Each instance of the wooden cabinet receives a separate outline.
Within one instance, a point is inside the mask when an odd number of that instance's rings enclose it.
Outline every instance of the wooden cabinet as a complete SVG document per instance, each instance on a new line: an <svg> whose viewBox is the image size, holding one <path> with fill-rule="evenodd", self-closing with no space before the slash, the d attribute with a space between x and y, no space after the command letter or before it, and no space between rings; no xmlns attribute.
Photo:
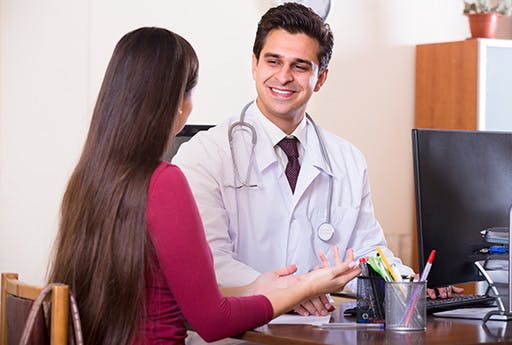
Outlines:
<svg viewBox="0 0 512 345"><path fill-rule="evenodd" d="M465 129L470 130L501 130L512 131L512 40L482 39L470 39L463 41L417 45L416 50L415 114L415 127L421 128Z"/></svg>

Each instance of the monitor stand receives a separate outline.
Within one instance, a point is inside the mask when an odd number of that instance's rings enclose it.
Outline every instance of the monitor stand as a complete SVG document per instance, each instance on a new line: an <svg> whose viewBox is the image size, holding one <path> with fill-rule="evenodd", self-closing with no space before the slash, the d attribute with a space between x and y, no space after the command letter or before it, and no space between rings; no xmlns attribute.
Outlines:
<svg viewBox="0 0 512 345"><path fill-rule="evenodd" d="M483 321L484 325L494 315L506 316L503 320L512 320L512 253L510 249L510 245L512 244L512 206L509 211L509 238L508 245L509 243L508 258L509 263L508 268L508 288L507 305L506 308L502 300L504 296L500 294L495 284L489 275L483 267L479 262L475 262L475 264L478 269L482 274L488 283L488 287L486 293L487 294L492 290L496 296L496 300L498 304L498 310L494 310L489 312L484 316Z"/></svg>

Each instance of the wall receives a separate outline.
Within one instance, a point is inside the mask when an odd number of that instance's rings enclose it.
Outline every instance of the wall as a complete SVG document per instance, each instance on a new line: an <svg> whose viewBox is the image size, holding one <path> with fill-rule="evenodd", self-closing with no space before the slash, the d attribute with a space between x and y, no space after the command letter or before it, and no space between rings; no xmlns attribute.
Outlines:
<svg viewBox="0 0 512 345"><path fill-rule="evenodd" d="M250 72L251 44L259 17L271 6L271 0L183 1L153 0L148 2L111 0L107 1L95 0L72 2L61 0L0 0L0 271L18 271L25 280L38 283L44 280L49 253L57 228L59 203L68 178L78 158L87 131L89 118L107 62L115 44L123 34L139 26L162 26L180 33L194 45L200 58L200 82L190 123L216 123L233 114L238 114L242 106L255 95ZM419 43L461 40L468 36L467 19L461 14L463 2L456 0L410 1L334 0L328 20L335 34L335 49L327 83L310 104L309 111L321 125L350 140L360 148L367 158L377 216L384 227L391 248L401 255L406 263L412 263L413 189L410 132L413 125L414 73L414 46ZM500 30L500 37L511 37L512 31L509 21Z"/></svg>

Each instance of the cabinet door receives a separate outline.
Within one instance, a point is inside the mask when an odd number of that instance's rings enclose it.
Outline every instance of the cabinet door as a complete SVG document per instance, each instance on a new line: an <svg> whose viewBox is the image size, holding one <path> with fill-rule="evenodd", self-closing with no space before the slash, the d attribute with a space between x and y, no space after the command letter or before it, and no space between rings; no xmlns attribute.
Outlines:
<svg viewBox="0 0 512 345"><path fill-rule="evenodd" d="M478 91L486 88L478 87L479 75L486 68L479 68L479 40L472 39L463 41L427 44L417 45L416 50L415 112L415 128L434 128L453 129L476 130L478 126Z"/></svg>
<svg viewBox="0 0 512 345"><path fill-rule="evenodd" d="M501 131L512 131L512 41L490 40L482 40L480 48L480 71L478 106L478 129L482 130Z"/></svg>

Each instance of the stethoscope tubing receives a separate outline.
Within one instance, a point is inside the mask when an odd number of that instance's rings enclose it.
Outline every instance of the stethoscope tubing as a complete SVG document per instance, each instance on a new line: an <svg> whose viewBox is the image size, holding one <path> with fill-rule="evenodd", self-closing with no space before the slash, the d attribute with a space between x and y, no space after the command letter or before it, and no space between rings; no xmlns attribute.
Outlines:
<svg viewBox="0 0 512 345"><path fill-rule="evenodd" d="M240 114L240 119L229 126L228 131L228 139L233 162L233 166L235 182L232 186L228 186L236 189L240 189L244 187L257 187L257 184L250 184L249 180L252 163L254 156L255 147L257 142L257 135L254 126L245 121L246 110L256 101L252 100L243 107ZM239 128L247 130L251 133L251 137L252 145L247 172L244 179L242 180L239 169L237 165L234 151L233 142L234 132L235 128ZM323 241L327 241L331 239L334 232L334 228L331 224L331 212L333 193L333 179L332 175L329 175L329 184L327 200L327 205L325 218L325 222L321 224L318 230L318 237ZM324 139L318 127L310 115L306 113L307 119L311 122L318 139L322 157L331 173L332 173L332 165L326 148ZM322 235L320 229L327 226L331 229L328 235Z"/></svg>

